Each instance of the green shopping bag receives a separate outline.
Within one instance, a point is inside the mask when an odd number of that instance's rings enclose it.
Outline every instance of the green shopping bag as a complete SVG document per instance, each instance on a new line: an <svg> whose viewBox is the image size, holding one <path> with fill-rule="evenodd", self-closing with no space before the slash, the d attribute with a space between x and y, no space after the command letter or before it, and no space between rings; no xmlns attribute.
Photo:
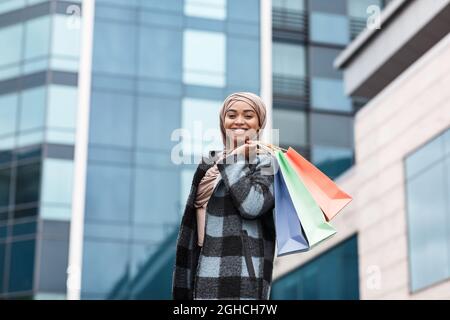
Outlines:
<svg viewBox="0 0 450 320"><path fill-rule="evenodd" d="M277 150L275 153L280 169L298 216L311 249L314 246L336 234L336 231L331 224L326 221L322 211L300 178L295 171L290 165L286 157L281 150Z"/></svg>

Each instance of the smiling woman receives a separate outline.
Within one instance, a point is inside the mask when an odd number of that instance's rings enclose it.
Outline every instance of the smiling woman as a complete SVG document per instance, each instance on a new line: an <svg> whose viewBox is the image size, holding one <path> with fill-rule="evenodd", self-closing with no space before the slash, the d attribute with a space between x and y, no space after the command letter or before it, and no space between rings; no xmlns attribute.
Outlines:
<svg viewBox="0 0 450 320"><path fill-rule="evenodd" d="M209 157L203 158L194 175L191 189L184 212L178 237L176 260L173 273L173 299L269 299L275 243L275 236L273 216L274 201L273 192L273 176L267 168L272 166L274 160L270 154L256 154L257 144L252 141L265 126L266 118L266 108L260 97L250 92L238 92L226 97L219 115L224 147L222 151L211 151Z"/></svg>

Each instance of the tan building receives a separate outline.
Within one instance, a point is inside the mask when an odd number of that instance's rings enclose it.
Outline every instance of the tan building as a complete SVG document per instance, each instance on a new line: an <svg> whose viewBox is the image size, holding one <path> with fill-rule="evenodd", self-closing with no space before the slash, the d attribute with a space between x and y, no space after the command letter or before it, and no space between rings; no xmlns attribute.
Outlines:
<svg viewBox="0 0 450 320"><path fill-rule="evenodd" d="M319 259L348 238L356 235L359 299L450 299L450 34L450 0L414 1L393 0L381 14L381 29L366 30L347 47L335 61L335 66L343 71L347 95L368 97L370 101L356 114L354 126L355 165L336 180L337 184L354 197L353 201L331 222L339 232L334 237L310 252L292 255L275 259L274 289L292 274L297 273L298 284L292 275L290 280L293 298L310 298L303 287L301 269ZM321 295L320 281L316 287L308 290L313 293L312 298L346 298L346 295ZM319 269L318 273L327 272L337 279L342 276L340 272L333 273L333 264L327 270Z"/></svg>

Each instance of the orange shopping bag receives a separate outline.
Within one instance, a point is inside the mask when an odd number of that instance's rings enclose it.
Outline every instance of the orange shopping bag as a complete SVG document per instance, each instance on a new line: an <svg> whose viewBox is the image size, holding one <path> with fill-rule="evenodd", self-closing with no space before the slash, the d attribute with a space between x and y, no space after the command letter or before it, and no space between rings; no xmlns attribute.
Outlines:
<svg viewBox="0 0 450 320"><path fill-rule="evenodd" d="M292 167L300 177L316 202L322 210L327 221L329 221L350 202L352 201L352 198L338 187L332 180L317 168L293 149L289 147L285 155Z"/></svg>

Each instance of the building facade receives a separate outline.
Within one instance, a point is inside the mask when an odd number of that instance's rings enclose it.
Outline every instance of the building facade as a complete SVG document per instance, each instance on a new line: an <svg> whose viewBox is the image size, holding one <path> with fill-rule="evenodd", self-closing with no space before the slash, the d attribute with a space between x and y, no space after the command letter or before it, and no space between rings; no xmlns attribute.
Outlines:
<svg viewBox="0 0 450 320"><path fill-rule="evenodd" d="M80 36L77 17L69 14L80 5L79 1L66 1L62 2L31 0L13 0L0 2L0 41L3 45L0 55L0 297L11 298L47 297L56 298L65 293L65 284L69 242L69 225L71 215L74 147L75 143L75 117L77 105L77 79Z"/></svg>
<svg viewBox="0 0 450 320"><path fill-rule="evenodd" d="M344 286L356 288L352 298L369 299L450 299L450 285L450 218L450 178L449 174L450 108L448 87L450 71L450 1L409 1L397 0L389 4L381 16L381 29L366 30L338 56L334 65L344 71L346 94L368 97L369 101L355 116L355 165L335 181L354 199L332 222L338 231L334 238L308 253L280 258L276 262L273 298L284 298L279 292L288 287L292 298L309 297L327 299L349 298L349 293L342 290ZM336 260L359 271L344 284L340 282L342 275ZM357 243L349 253L339 253L356 237ZM331 279L326 284L319 281L323 277ZM356 253L357 261L351 259Z"/></svg>
<svg viewBox="0 0 450 320"><path fill-rule="evenodd" d="M270 108L271 76L270 69L270 7L257 0L173 0L169 1L129 0L64 1L48 0L6 0L0 2L0 41L7 44L0 57L0 298L67 299L154 299L169 298L176 237L196 162L205 150L221 148L221 141L203 136L208 129L219 129L218 111L225 97L235 91L250 91L261 95ZM174 162L172 152L177 145L184 161L180 164ZM186 129L194 135L181 139L173 130Z"/></svg>

